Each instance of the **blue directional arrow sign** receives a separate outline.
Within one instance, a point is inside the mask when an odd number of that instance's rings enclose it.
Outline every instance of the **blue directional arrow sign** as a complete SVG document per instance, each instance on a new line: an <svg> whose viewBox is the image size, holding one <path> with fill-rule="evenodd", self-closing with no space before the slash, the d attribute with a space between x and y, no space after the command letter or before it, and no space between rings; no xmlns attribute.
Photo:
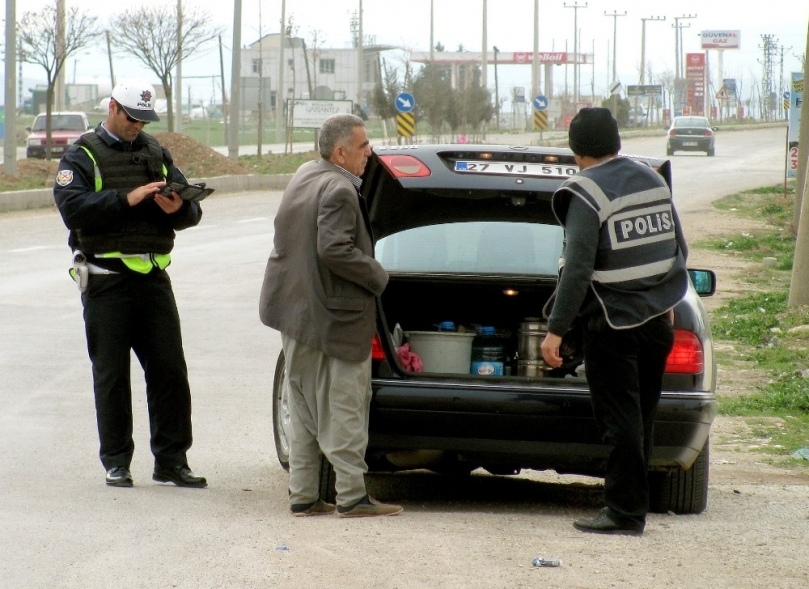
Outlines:
<svg viewBox="0 0 809 589"><path fill-rule="evenodd" d="M541 111L547 109L548 105L547 98L543 95L539 95L534 98L533 103L533 107L537 110Z"/></svg>
<svg viewBox="0 0 809 589"><path fill-rule="evenodd" d="M415 105L415 101L413 95L409 93L405 92L401 92L396 96L395 101L395 106L398 111L402 113L407 113L412 111Z"/></svg>

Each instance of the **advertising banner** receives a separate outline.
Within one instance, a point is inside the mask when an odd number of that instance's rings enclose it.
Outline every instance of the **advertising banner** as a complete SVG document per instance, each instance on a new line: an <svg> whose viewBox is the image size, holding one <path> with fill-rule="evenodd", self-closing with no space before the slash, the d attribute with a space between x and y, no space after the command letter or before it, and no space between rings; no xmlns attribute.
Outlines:
<svg viewBox="0 0 809 589"><path fill-rule="evenodd" d="M707 30L700 33L702 43L701 47L703 50L708 49L740 49L740 30Z"/></svg>
<svg viewBox="0 0 809 589"><path fill-rule="evenodd" d="M686 93L687 99L687 103L690 107L691 113L696 116L704 116L705 112L705 84L706 62L704 53L688 53L686 56L686 78L687 88Z"/></svg>
<svg viewBox="0 0 809 589"><path fill-rule="evenodd" d="M796 177L799 161L799 132L801 119L800 115L802 106L805 80L803 72L792 72L789 94L789 110L787 164L787 177L792 178Z"/></svg>

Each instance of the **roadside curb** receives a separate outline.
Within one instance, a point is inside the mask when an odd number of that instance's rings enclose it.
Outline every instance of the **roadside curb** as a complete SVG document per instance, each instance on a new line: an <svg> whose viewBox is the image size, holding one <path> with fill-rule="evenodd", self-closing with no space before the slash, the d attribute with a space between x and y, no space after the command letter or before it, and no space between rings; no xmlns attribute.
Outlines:
<svg viewBox="0 0 809 589"><path fill-rule="evenodd" d="M257 174L222 176L207 178L193 178L188 180L194 183L205 182L207 186L216 189L215 195L249 191L272 190L284 190L292 177L292 174L267 175ZM0 192L0 212L6 212L41 208L54 206L53 193L51 188L19 191Z"/></svg>

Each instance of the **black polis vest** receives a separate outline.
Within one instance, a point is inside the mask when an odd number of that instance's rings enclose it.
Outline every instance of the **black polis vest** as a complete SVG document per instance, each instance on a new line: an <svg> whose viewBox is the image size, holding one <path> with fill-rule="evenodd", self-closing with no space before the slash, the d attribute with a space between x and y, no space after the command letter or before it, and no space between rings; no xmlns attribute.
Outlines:
<svg viewBox="0 0 809 589"><path fill-rule="evenodd" d="M75 246L86 253L97 254L116 252L124 254L168 254L173 248L175 234L170 217L164 213L151 198L124 210L120 218L114 222L98 228L87 228L75 231ZM75 143L89 150L95 165L96 187L100 176L103 190L114 189L125 195L137 187L155 181L165 180L165 170L162 150L157 140L142 132L133 144L132 150L125 150L110 146L95 133L86 133Z"/></svg>

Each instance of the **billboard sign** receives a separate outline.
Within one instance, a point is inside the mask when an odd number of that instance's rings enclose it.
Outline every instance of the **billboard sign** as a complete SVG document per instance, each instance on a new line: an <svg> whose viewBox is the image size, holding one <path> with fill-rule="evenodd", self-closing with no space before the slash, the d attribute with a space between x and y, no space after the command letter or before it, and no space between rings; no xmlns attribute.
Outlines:
<svg viewBox="0 0 809 589"><path fill-rule="evenodd" d="M701 47L703 50L708 49L740 49L740 30L707 30L700 33L702 43Z"/></svg>
<svg viewBox="0 0 809 589"><path fill-rule="evenodd" d="M292 115L292 127L297 128L310 128L319 129L322 125L326 118L334 114L343 113L352 113L353 101L347 100L291 100L290 98L288 108Z"/></svg>
<svg viewBox="0 0 809 589"><path fill-rule="evenodd" d="M688 53L686 56L686 81L687 87L686 91L687 99L687 103L691 108L691 114L698 116L704 116L705 112L704 108L705 102L705 84L706 62L704 53Z"/></svg>

